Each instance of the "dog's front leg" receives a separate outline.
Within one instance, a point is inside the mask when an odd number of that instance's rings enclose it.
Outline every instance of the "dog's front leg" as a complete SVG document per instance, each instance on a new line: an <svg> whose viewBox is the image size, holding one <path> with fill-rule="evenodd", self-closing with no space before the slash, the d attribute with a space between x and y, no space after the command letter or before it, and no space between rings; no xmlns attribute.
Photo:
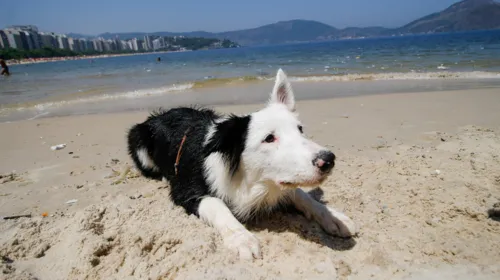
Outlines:
<svg viewBox="0 0 500 280"><path fill-rule="evenodd" d="M351 219L344 214L331 208L326 206L315 200L308 194L301 189L297 188L292 198L295 207L305 215L308 219L312 219L319 223L324 230L330 234L342 237L350 237L356 234L356 225Z"/></svg>
<svg viewBox="0 0 500 280"><path fill-rule="evenodd" d="M213 197L204 197L201 201L198 208L198 213L200 218L218 230L222 237L226 246L237 253L242 259L251 259L252 257L259 258L261 257L260 247L258 239L243 226L233 215L227 206L221 199Z"/></svg>

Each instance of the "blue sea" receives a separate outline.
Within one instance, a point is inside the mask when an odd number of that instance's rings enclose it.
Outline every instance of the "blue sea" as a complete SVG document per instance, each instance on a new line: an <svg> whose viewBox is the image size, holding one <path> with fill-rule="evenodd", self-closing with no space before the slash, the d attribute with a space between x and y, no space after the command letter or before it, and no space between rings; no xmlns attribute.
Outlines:
<svg viewBox="0 0 500 280"><path fill-rule="evenodd" d="M373 38L224 49L126 56L53 62L10 66L11 77L0 77L0 121L77 113L78 110L70 110L68 106L77 105L81 113L97 112L121 103L121 109L133 110L160 104L165 107L175 103L199 103L196 98L203 98L205 103L210 103L210 96L217 94L216 87L226 91L230 87L235 96L226 94L225 98L231 99L230 103L245 103L253 100L243 97L238 99L238 89L272 81L278 68L283 68L295 84L302 84L303 88L312 83L321 83L323 88L340 89L323 92L322 97L330 92L345 96L351 95L349 89L357 82L358 94L368 93L376 85L385 84L380 81L397 82L395 87L404 93L405 87L400 81L407 81L408 89L431 84L422 90L440 90L500 85L500 30L461 33L421 35L383 38ZM302 98L314 97L319 98L314 92L302 93ZM221 99L215 98L213 102L223 103ZM385 90L392 87L386 82ZM141 99L152 101L148 105Z"/></svg>

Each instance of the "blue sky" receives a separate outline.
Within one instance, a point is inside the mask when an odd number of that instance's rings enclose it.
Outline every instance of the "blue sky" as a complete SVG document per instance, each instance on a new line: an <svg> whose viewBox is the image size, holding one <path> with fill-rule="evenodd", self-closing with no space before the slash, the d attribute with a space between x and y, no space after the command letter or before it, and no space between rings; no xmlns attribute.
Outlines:
<svg viewBox="0 0 500 280"><path fill-rule="evenodd" d="M396 27L407 23L422 16L444 9L459 0L296 0L253 0L247 1L227 0L81 0L1 0L0 28L13 24L35 24L43 31L51 31L64 33L73 32L93 35L105 32L127 32L142 31L146 32L163 31L187 31L202 30L214 32L250 28L283 20L298 19L317 20L341 28L348 26L373 26Z"/></svg>

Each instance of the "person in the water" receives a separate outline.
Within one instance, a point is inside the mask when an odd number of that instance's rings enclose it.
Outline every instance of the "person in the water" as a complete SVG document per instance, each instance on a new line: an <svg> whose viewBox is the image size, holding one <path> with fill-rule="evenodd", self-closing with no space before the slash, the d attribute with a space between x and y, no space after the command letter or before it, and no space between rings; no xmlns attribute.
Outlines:
<svg viewBox="0 0 500 280"><path fill-rule="evenodd" d="M1 75L8 76L10 75L9 69L6 63L3 59L0 59L0 65L2 69L1 71Z"/></svg>

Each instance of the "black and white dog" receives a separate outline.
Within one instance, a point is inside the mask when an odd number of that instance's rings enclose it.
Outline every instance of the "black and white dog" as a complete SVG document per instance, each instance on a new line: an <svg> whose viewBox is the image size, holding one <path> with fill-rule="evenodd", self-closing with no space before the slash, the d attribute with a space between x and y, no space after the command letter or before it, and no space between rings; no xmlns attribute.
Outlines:
<svg viewBox="0 0 500 280"><path fill-rule="evenodd" d="M209 109L185 108L177 108L153 113L145 122L133 126L128 133L128 146L129 152L136 166L144 176L160 180L164 177L171 185L171 197L174 203L183 207L187 213L196 215L219 231L226 246L238 253L241 258L261 257L259 240L241 224L259 213L266 213L283 204L289 204L320 224L324 230L330 234L348 238L356 233L356 227L352 220L343 214L318 202L298 187L318 185L326 179L334 166L335 155L323 147L309 140L303 135L302 126L295 111L295 98L290 84L284 72L279 68L276 81L267 106L259 111L243 116L230 115L222 116Z"/></svg>

